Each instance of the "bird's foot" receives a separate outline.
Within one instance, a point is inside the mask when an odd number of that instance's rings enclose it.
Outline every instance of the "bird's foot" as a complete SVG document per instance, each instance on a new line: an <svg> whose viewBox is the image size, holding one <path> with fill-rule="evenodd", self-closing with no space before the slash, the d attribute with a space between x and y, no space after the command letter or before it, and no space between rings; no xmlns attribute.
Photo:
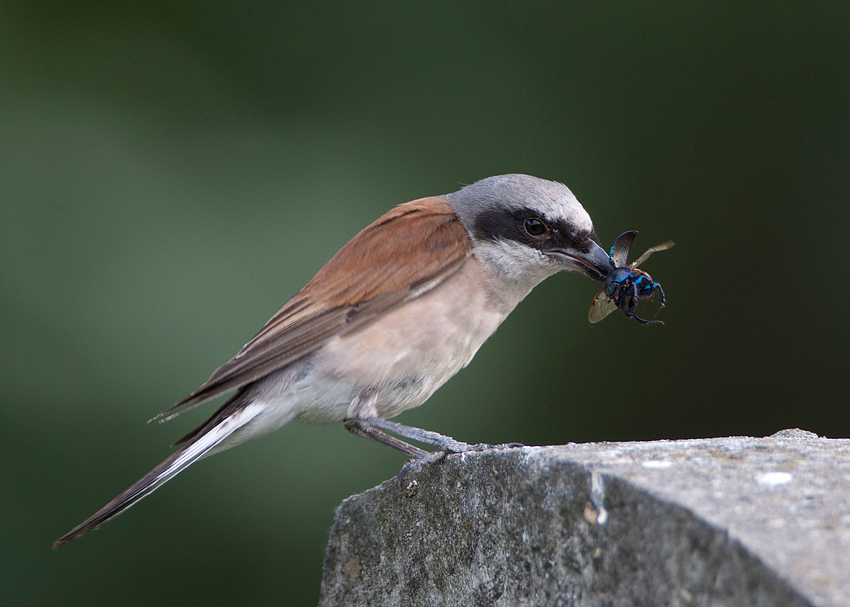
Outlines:
<svg viewBox="0 0 850 607"><path fill-rule="evenodd" d="M449 454L445 451L441 450L436 450L422 457L413 458L406 461L399 470L398 477L399 487L407 490L409 497L415 494L418 484L416 479L405 485L405 477L410 473L417 473L429 466L444 459Z"/></svg>
<svg viewBox="0 0 850 607"><path fill-rule="evenodd" d="M467 448L463 450L452 450L451 453L481 452L491 450L500 450L522 448L526 446L526 445L516 442L506 443L494 445L493 444L481 443L473 445L470 445L463 443Z"/></svg>
<svg viewBox="0 0 850 607"><path fill-rule="evenodd" d="M436 450L420 457L415 457L407 460L400 469L398 475L399 487L407 490L409 496L415 494L418 487L417 481L413 480L405 486L405 478L409 473L418 472L429 466L441 461L451 454L458 454L521 448L526 446L517 442L494 445L482 443L472 445L452 439L448 439Z"/></svg>

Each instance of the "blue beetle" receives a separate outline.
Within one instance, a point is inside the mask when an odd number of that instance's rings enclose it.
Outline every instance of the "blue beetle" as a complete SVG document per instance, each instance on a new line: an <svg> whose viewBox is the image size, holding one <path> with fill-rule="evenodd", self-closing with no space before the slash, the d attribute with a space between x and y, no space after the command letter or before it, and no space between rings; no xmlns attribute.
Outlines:
<svg viewBox="0 0 850 607"><path fill-rule="evenodd" d="M606 277L604 287L594 298L587 317L591 323L599 322L617 308L621 309L627 317L635 320L642 324L665 324L659 320L646 320L635 315L638 299L652 299L656 290L659 294L659 304L656 314L665 304L665 296L661 285L653 280L649 274L636 268L653 253L671 248L675 243L669 241L649 249L629 265L625 265L631 245L638 233L637 231L627 231L618 236L610 250L609 256L613 269Z"/></svg>

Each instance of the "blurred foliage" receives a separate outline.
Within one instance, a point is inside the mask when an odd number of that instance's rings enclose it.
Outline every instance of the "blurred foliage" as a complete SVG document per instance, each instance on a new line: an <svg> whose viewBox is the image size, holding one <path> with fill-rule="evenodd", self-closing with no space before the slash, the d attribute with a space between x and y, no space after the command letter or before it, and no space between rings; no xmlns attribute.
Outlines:
<svg viewBox="0 0 850 607"><path fill-rule="evenodd" d="M295 426L200 464L114 523L55 554L49 544L165 457L169 443L205 418L197 411L162 427L143 422L195 388L236 351L352 234L398 202L449 191L488 175L520 171L565 182L589 210L605 245L626 229L641 230L633 252L672 238L678 245L644 264L669 294L664 327L641 327L617 314L598 325L588 325L585 311L598 286L576 275L555 276L532 293L469 366L422 407L399 418L468 441L542 443L766 434L793 426L836 437L850 434L844 379L850 333L835 281L847 263L850 176L850 10L844 2L529 2L405 3L61 2L2 3L0 17L0 316L3 395L0 570L5 605L316 604L325 537L338 502L395 474L403 457L334 428Z"/></svg>

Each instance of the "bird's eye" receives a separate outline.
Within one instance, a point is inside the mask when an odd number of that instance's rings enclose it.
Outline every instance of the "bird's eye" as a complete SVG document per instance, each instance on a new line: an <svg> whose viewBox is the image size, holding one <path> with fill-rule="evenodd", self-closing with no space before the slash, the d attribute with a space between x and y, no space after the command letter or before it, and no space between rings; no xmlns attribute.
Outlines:
<svg viewBox="0 0 850 607"><path fill-rule="evenodd" d="M546 232L547 228L546 224L538 218L529 218L524 221L524 225L525 229L529 235L534 236L539 236Z"/></svg>

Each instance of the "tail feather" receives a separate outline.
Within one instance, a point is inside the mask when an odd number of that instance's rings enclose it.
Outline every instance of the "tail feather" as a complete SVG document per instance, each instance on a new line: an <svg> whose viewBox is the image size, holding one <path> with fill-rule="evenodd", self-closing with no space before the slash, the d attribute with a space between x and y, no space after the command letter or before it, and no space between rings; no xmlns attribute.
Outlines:
<svg viewBox="0 0 850 607"><path fill-rule="evenodd" d="M138 481L107 504L93 515L54 542L53 548L57 549L88 531L97 528L143 499L196 461L207 455L235 432L243 427L261 412L263 407L256 404L250 404L226 417L171 455Z"/></svg>

